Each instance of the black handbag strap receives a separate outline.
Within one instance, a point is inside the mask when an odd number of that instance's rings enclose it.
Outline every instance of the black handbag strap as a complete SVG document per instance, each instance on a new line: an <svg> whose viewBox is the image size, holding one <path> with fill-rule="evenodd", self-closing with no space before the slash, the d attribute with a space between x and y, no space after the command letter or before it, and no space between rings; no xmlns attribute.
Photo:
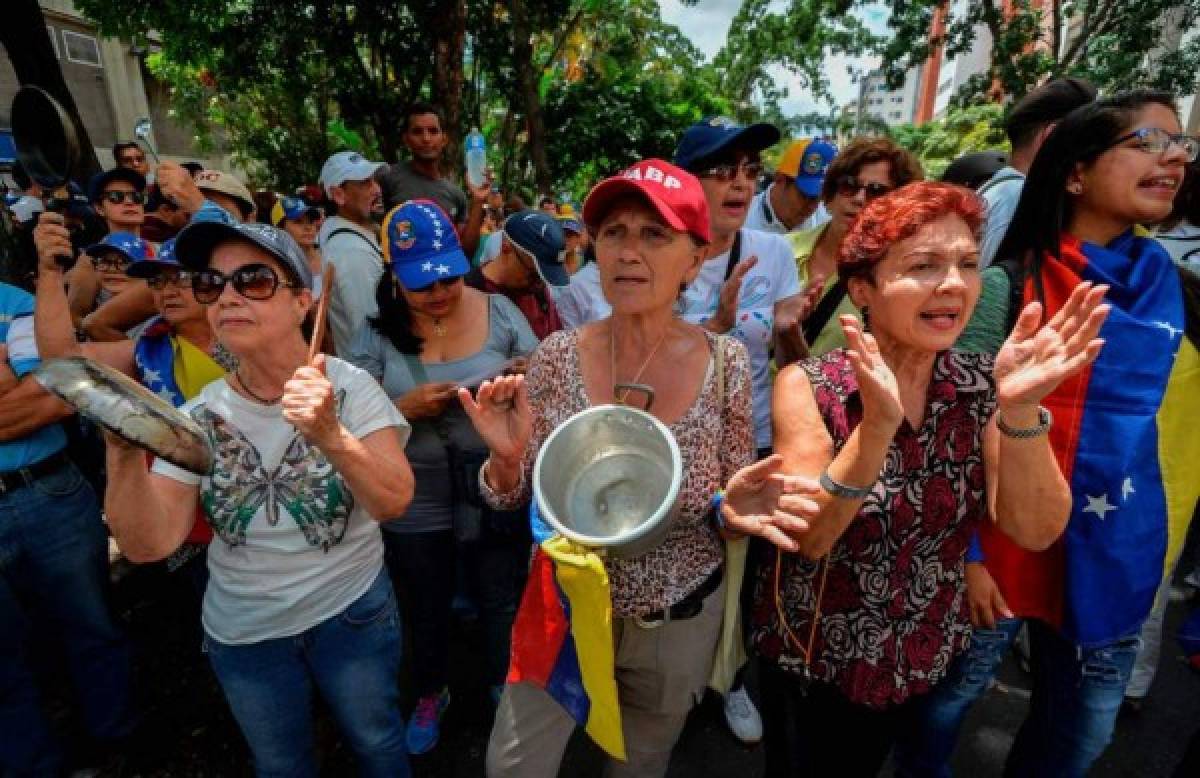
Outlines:
<svg viewBox="0 0 1200 778"><path fill-rule="evenodd" d="M742 234L740 229L735 235L735 237L729 255L724 273L723 283L730 278L734 269L740 260L742 244Z"/></svg>
<svg viewBox="0 0 1200 778"><path fill-rule="evenodd" d="M803 322L803 331L806 343L812 344L827 324L847 293L847 286L843 278L839 278L831 289L826 292L810 316Z"/></svg>
<svg viewBox="0 0 1200 778"><path fill-rule="evenodd" d="M349 234L357 237L369 246L377 254L381 261L385 259L383 251L368 238L359 231L346 227L341 227L331 231L326 237L324 243L325 245L336 236L342 234ZM322 249L326 247L323 244Z"/></svg>

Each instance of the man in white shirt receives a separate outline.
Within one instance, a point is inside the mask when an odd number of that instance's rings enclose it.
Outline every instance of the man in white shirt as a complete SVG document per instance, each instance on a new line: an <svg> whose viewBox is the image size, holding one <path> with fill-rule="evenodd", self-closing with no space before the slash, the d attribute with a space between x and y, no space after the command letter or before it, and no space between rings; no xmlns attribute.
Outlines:
<svg viewBox="0 0 1200 778"><path fill-rule="evenodd" d="M377 314L376 286L383 272L383 254L380 247L375 219L382 216L382 198L380 186L373 176L383 163L369 161L356 152L343 151L333 154L322 167L319 184L337 207L337 214L326 218L317 237L325 267L332 265L336 270L329 306L328 321L335 348L339 354L346 354L357 330L367 318Z"/></svg>
<svg viewBox="0 0 1200 778"><path fill-rule="evenodd" d="M1067 77L1051 80L1029 93L1014 105L1005 122L1005 129L1012 147L1009 165L1001 169L978 190L987 203L987 217L980 246L981 266L985 267L993 261L1015 212L1023 187L1026 175L1043 142L1060 120L1077 108L1093 101L1097 95L1095 87L1083 79Z"/></svg>
<svg viewBox="0 0 1200 778"><path fill-rule="evenodd" d="M835 145L820 139L806 139L791 143L785 151L776 169L773 182L752 201L744 224L744 228L779 234L784 234L818 226L830 219L820 202L821 190L827 169L838 153Z"/></svg>

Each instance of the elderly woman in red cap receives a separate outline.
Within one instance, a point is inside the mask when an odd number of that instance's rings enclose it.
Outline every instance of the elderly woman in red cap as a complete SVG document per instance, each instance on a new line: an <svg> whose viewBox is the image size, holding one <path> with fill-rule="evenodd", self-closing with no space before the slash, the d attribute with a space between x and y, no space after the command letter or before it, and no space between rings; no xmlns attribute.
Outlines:
<svg viewBox="0 0 1200 778"><path fill-rule="evenodd" d="M1028 305L995 359L952 349L981 293L978 240L983 218L983 202L968 189L921 181L869 202L841 245L838 271L863 319L841 317L848 346L786 368L778 375L773 405L776 452L784 458L786 471L819 479L819 511L796 541L800 553L782 547L760 573L755 600L753 642L765 662L763 683L789 689L795 721L789 731L767 722L767 761L777 769L786 759L801 759L784 769L790 775L875 776L891 749L918 722L921 703L969 641L970 628L964 581L964 557L970 536L983 521L990 521L1024 548L1046 549L1064 529L1072 500L1046 435L1053 420L1040 403L1058 384L1093 361L1103 344L1095 337L1107 313L1103 287L1080 286L1060 313L1043 324L1040 305ZM781 749L780 735L798 740L797 748Z"/></svg>
<svg viewBox="0 0 1200 778"><path fill-rule="evenodd" d="M595 187L584 205L584 220L593 238L602 285L612 316L547 338L531 358L527 376L505 377L483 384L473 400L464 389L459 396L491 453L480 478L487 498L495 508L510 508L529 498L532 466L541 446L553 429L589 406L626 401L621 384L638 383L652 386L656 396L650 412L671 430L682 454L683 476L678 502L678 519L661 545L638 557L603 559L611 594L614 672L627 760L610 764L612 776L658 776L664 774L676 739L709 678L724 610L724 533L757 534L794 548L789 536L803 532L805 511L814 506L803 494L817 490L812 480L773 475L780 462L776 456L755 464L748 359L743 345L682 321L675 313L677 300L699 271L710 236L708 206L701 185L693 175L660 160L646 160ZM508 683L501 699L488 750L489 776L554 776L576 722L543 688L525 681ZM713 510L714 494L728 484L723 503Z"/></svg>

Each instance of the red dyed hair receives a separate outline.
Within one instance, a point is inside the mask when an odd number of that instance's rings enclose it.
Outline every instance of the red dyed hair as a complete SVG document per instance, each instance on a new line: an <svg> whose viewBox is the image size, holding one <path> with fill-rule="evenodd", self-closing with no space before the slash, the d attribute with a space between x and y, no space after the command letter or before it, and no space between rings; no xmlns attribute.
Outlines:
<svg viewBox="0 0 1200 778"><path fill-rule="evenodd" d="M963 219L977 240L980 236L985 214L986 203L972 190L944 182L918 181L907 185L869 202L856 219L840 246L838 258L838 271L841 278L868 277L875 265L883 259L891 246L912 236L922 227L948 214L955 214Z"/></svg>

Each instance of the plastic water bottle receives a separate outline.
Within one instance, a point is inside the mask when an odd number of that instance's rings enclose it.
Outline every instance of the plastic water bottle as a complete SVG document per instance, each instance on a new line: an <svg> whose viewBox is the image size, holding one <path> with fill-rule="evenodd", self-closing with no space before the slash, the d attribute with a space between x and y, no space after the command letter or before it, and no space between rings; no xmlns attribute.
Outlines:
<svg viewBox="0 0 1200 778"><path fill-rule="evenodd" d="M482 185L485 181L486 159L486 143L483 135L478 128L472 128L466 139L465 148L466 176L469 186L476 188Z"/></svg>

